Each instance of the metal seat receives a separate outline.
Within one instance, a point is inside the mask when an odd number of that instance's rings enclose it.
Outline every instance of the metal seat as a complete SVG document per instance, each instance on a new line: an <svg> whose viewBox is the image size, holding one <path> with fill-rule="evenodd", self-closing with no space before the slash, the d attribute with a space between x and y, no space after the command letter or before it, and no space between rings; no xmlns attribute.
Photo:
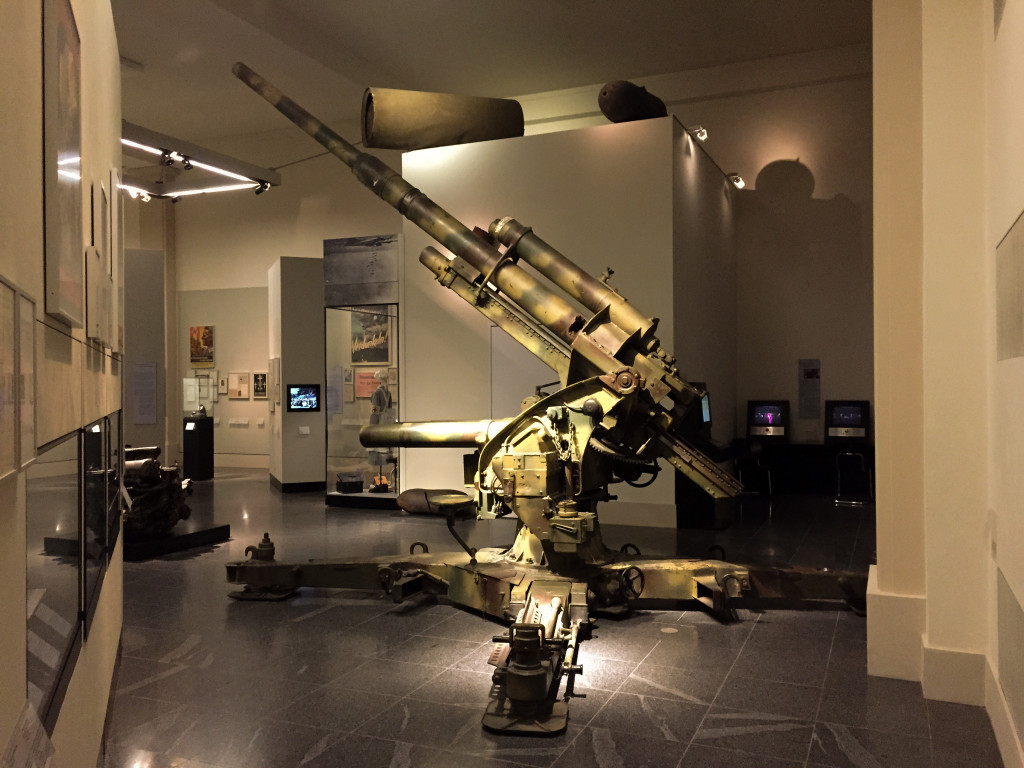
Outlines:
<svg viewBox="0 0 1024 768"><path fill-rule="evenodd" d="M835 455L836 481L836 495L833 502L838 506L862 506L873 502L873 487L871 471L868 467L863 453L857 452L840 452Z"/></svg>

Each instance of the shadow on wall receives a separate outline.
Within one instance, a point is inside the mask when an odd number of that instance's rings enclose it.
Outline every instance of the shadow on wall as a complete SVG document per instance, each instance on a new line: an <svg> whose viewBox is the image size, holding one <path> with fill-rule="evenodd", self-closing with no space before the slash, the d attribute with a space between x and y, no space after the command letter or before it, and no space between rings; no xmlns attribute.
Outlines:
<svg viewBox="0 0 1024 768"><path fill-rule="evenodd" d="M754 190L742 190L736 197L738 342L737 347L737 401L741 406L750 398L790 399L794 408L793 435L798 441L822 440L821 406L815 418L798 410L798 361L803 358L821 359L821 398L871 398L873 379L872 269L870 248L864 248L861 207L843 194L828 200L813 198L815 179L810 169L797 160L777 160L765 166L757 176Z"/></svg>

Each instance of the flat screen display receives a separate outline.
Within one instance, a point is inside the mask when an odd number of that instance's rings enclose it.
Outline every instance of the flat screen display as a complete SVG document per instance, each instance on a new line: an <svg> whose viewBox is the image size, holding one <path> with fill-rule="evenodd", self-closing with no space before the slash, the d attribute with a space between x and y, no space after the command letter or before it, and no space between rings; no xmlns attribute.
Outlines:
<svg viewBox="0 0 1024 768"><path fill-rule="evenodd" d="M287 411L319 411L321 407L320 404L320 388L319 384L302 384L298 385L286 385L287 401Z"/></svg>
<svg viewBox="0 0 1024 768"><path fill-rule="evenodd" d="M826 428L825 433L826 440L839 439L851 439L862 440L867 439L870 421L870 401L864 400L828 400L825 405Z"/></svg>
<svg viewBox="0 0 1024 768"><path fill-rule="evenodd" d="M831 424L834 426L863 426L865 422L863 408L859 405L851 404L833 405L831 416Z"/></svg>
<svg viewBox="0 0 1024 768"><path fill-rule="evenodd" d="M752 424L756 426L784 426L783 419L783 409L781 405L759 405L754 407L752 417Z"/></svg>
<svg viewBox="0 0 1024 768"><path fill-rule="evenodd" d="M705 393L701 399L701 404L702 422L705 424L711 424L711 411L709 395Z"/></svg>
<svg viewBox="0 0 1024 768"><path fill-rule="evenodd" d="M747 419L747 436L776 439L786 439L789 423L789 402L784 400L757 400L748 402Z"/></svg>

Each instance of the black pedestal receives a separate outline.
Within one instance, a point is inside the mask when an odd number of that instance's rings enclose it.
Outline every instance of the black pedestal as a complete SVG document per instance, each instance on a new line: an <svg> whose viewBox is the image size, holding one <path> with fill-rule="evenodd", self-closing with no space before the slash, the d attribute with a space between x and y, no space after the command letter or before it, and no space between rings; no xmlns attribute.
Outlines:
<svg viewBox="0 0 1024 768"><path fill-rule="evenodd" d="M183 438L182 442L183 458L183 477L195 480L205 480L212 479L214 475L214 446L213 419L209 417L184 417L183 422Z"/></svg>

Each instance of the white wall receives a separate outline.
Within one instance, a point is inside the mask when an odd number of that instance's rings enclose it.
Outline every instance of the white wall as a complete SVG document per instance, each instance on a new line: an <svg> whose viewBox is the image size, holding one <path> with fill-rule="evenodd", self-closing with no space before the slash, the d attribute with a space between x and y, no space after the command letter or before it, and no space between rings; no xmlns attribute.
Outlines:
<svg viewBox="0 0 1024 768"><path fill-rule="evenodd" d="M293 164L289 163L326 152L323 148L282 117L283 128L275 132L203 142L207 147L264 167L280 167L282 184L258 196L250 192L199 196L176 203L179 291L267 286L267 272L279 256L322 259L324 239L395 233L400 230L400 216L358 184L345 164L329 154ZM400 162L398 152L378 152L383 160L398 168ZM354 140L359 137L359 125L341 127L342 135Z"/></svg>
<svg viewBox="0 0 1024 768"><path fill-rule="evenodd" d="M271 440L280 442L280 474L273 474L273 478L283 486L313 484L324 485L326 473L326 409L322 400L320 410L315 412L288 412L285 406L288 384L320 384L322 399L325 394L325 356L322 260L299 258L282 258L271 271L280 275L279 287L272 292L280 296L280 341L271 345L276 348L279 343L281 362L281 404L275 410Z"/></svg>
<svg viewBox="0 0 1024 768"><path fill-rule="evenodd" d="M872 185L871 152L872 79L870 46L851 46L636 80L664 101L670 111L686 126L702 125L710 132L704 148L725 172L741 174L747 185L736 206L735 223L738 229L736 276L737 335L741 341L735 373L735 412L728 415L743 426L748 398L789 399L797 407L797 360L814 357L822 360L822 399L873 399L873 358L871 320ZM596 106L597 86L521 97L529 134L606 123ZM799 160L814 176L813 199L782 212L777 200L756 202L769 196L758 188L760 171L777 160ZM801 422L794 417L796 439L820 443L824 426L820 418ZM713 393L716 421L724 409L722 397Z"/></svg>
<svg viewBox="0 0 1024 768"><path fill-rule="evenodd" d="M168 381L164 359L166 344L163 299L165 292L162 250L130 249L125 252L125 284L131 286L132 301L125 303L125 372L124 443L130 446L165 446L166 392ZM147 397L151 391L147 386L149 371L148 366L142 374L141 386L136 384L136 364L155 367L155 389L152 409L135 400L137 391L140 398ZM164 463L172 463L177 456L162 456Z"/></svg>
<svg viewBox="0 0 1024 768"><path fill-rule="evenodd" d="M1024 664L1020 642L1024 531L1019 515L1022 410L1019 395L1023 370L1018 359L995 362L995 268L997 246L1024 208L1018 128L1024 100L1018 92L1024 19L1020 5L1008 3L996 37L992 3L943 0L931 4L875 2L875 315L878 481L878 565L872 569L868 607L869 672L921 681L926 697L987 706L1006 766L1024 766ZM956 142L952 161L950 115L973 115L978 130L971 140Z"/></svg>
<svg viewBox="0 0 1024 768"><path fill-rule="evenodd" d="M1024 95L1020 90L1021 52L1024 48L1024 7L1019 3L1007 3L998 35L993 45L989 71L988 124L989 167L998 170L989 175L987 237L990 277L992 273L994 250L1024 210L1024 152L1018 128L1024 118ZM1024 456L1024 357L992 363L991 424L989 452L992 459L991 502L995 517L993 534L999 540L994 559L1012 588L1019 603L1024 606L1024 515L1020 515L1020 499L1024 497L1024 472L1020 471ZM989 294L989 305L995 307L994 297Z"/></svg>
<svg viewBox="0 0 1024 768"><path fill-rule="evenodd" d="M269 424L269 400L252 398L252 372L268 372L268 318L267 287L212 290L182 291L178 293L178 326L175 333L178 338L188 338L190 326L206 325L214 327L214 366L221 378L232 372L248 373L250 385L250 397L246 399L232 399L222 394L209 410L214 420L214 467L267 467ZM184 377L203 373L205 369L191 369L188 345L186 345L179 348L178 366ZM179 410L167 421L180 437L184 412ZM180 398L181 379L167 383L177 389Z"/></svg>
<svg viewBox="0 0 1024 768"><path fill-rule="evenodd" d="M673 272L675 352L682 377L689 381L704 382L710 394L712 411L712 439L727 445L736 434L737 326L736 286L737 274L734 228L735 189L705 153L703 147L676 124L674 139L674 257Z"/></svg>
<svg viewBox="0 0 1024 768"><path fill-rule="evenodd" d="M0 189L0 273L36 300L36 445L48 442L120 408L120 366L108 353L89 344L81 328L73 330L46 318L43 312L43 269L42 146L40 128L42 109L41 3L5 3L0 6L0 43L4 52L0 60L0 107L6 118L0 122L0 160L5 182ZM54 768L96 764L121 624L121 555L118 547L107 571L88 641L83 646L52 735ZM82 187L103 184L109 189L110 170L120 172L120 83L117 47L109 4L100 0L71 0L82 47ZM6 534L0 540L0 610L5 618L0 625L0 751L5 750L26 700L26 648L25 595L26 557L24 475L19 472L0 481L0 521ZM88 219L83 205L83 234Z"/></svg>
<svg viewBox="0 0 1024 768"><path fill-rule="evenodd" d="M402 175L466 225L486 229L492 220L512 215L595 277L609 266L616 270L610 284L645 313L662 319L658 334L666 348L671 350L674 309L673 276L674 215L673 210L674 120L668 118L406 153L403 159ZM525 380L518 371L491 372L490 322L452 292L440 288L432 273L415 260L423 247L437 243L408 222L404 229L406 259L401 321L402 356L401 401L404 420L502 418L513 414L491 412L491 377L520 382L521 397L532 394L534 386L548 381ZM616 487L620 500L601 510L604 521L674 526L673 484L668 474L646 490ZM402 487L458 487L463 477L457 450L408 450Z"/></svg>
<svg viewBox="0 0 1024 768"><path fill-rule="evenodd" d="M1024 357L994 362L992 328L995 322L995 250L1011 227L1020 227L1019 217L1024 208L1024 150L1019 139L1019 127L1024 116L1024 94L1020 93L1021 53L1024 49L1024 7L1018 2L1006 3L997 35L987 50L987 177L986 265L988 282L985 298L989 334L986 338L989 384L988 420L989 502L983 528L987 574L986 592L990 595L987 650L991 677L998 682L987 689L987 703L1001 738L1006 765L1024 765L1024 663L1019 631L1024 615L1024 523L1020 500L1024 495L1024 478L1019 468L1024 460L1024 397ZM988 41L995 21L986 18L983 26ZM999 593L1002 599L997 601L992 593Z"/></svg>

